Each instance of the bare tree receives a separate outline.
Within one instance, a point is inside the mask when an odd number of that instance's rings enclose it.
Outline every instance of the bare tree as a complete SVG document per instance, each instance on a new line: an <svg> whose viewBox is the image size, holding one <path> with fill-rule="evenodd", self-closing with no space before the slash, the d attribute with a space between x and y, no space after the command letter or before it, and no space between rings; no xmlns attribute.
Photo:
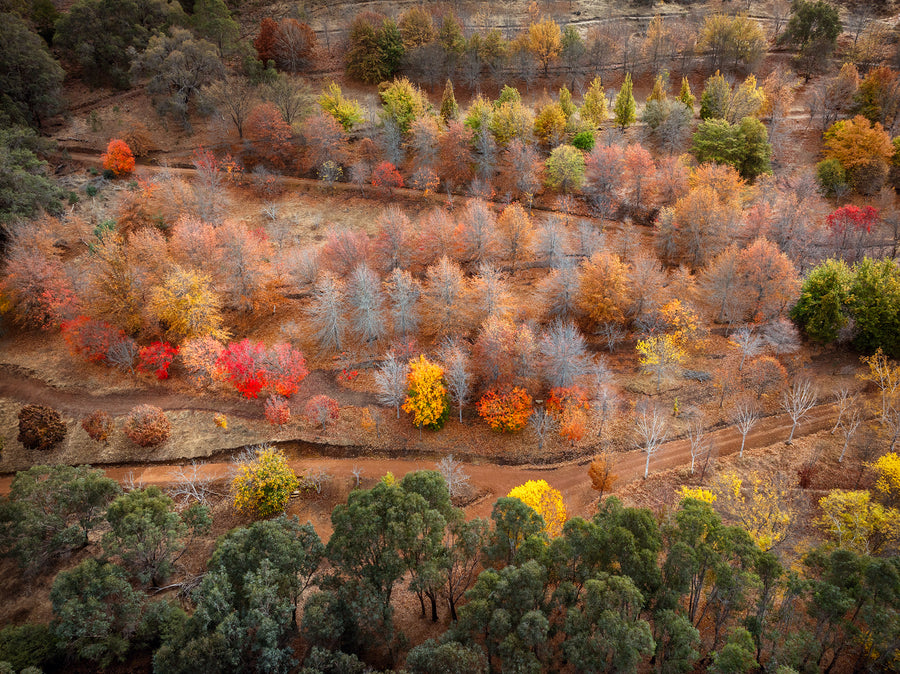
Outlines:
<svg viewBox="0 0 900 674"><path fill-rule="evenodd" d="M741 443L739 455L742 458L745 445L746 438L752 428L759 419L759 413L758 409L753 401L745 398L738 401L732 411L731 417L732 422L741 434Z"/></svg>
<svg viewBox="0 0 900 674"><path fill-rule="evenodd" d="M386 288L390 303L390 311L392 319L394 335L405 339L418 330L419 320L418 302L421 294L421 286L412 276L409 271L395 268L388 277L386 284Z"/></svg>
<svg viewBox="0 0 900 674"><path fill-rule="evenodd" d="M451 454L442 458L437 464L438 471L445 480L451 499L463 495L469 488L469 482L470 476L464 472L460 461L454 459L453 455Z"/></svg>
<svg viewBox="0 0 900 674"><path fill-rule="evenodd" d="M287 74L281 74L262 91L265 99L274 104L287 124L291 125L304 119L314 110L314 99L310 87L305 81Z"/></svg>
<svg viewBox="0 0 900 674"><path fill-rule="evenodd" d="M344 283L327 273L320 276L314 288L312 300L307 309L307 317L314 330L314 336L321 350L339 352L343 349L347 323L345 315Z"/></svg>
<svg viewBox="0 0 900 674"><path fill-rule="evenodd" d="M573 239L573 254L586 259L591 258L595 253L603 248L605 240L605 233L597 229L591 222L584 220L579 220Z"/></svg>
<svg viewBox="0 0 900 674"><path fill-rule="evenodd" d="M653 405L645 405L641 411L636 414L635 422L640 448L646 453L644 480L649 476L649 465L651 456L658 451L665 441L668 430L667 414L658 407Z"/></svg>
<svg viewBox="0 0 900 674"><path fill-rule="evenodd" d="M707 437L705 425L705 421L702 414L698 413L689 421L687 432L687 436L690 444L691 462L691 474L694 475L696 462L708 453L710 449Z"/></svg>
<svg viewBox="0 0 900 674"><path fill-rule="evenodd" d="M400 417L400 407L406 397L408 385L407 381L408 371L408 364L397 359L392 350L386 356L382 363L375 372L374 376L378 392L378 400L384 405L394 407L398 420Z"/></svg>
<svg viewBox="0 0 900 674"><path fill-rule="evenodd" d="M363 469L357 465L354 465L350 471L355 480L355 487L353 488L360 489L361 478L363 473Z"/></svg>
<svg viewBox="0 0 900 674"><path fill-rule="evenodd" d="M257 88L246 77L228 74L223 80L216 81L203 89L203 96L215 106L223 116L227 116L233 123L241 139L243 138L243 125L255 103Z"/></svg>
<svg viewBox="0 0 900 674"><path fill-rule="evenodd" d="M495 260L499 251L499 242L495 216L490 207L480 199L471 201L460 217L460 222L457 245L460 252L460 259L465 262L476 266L482 263Z"/></svg>
<svg viewBox="0 0 900 674"><path fill-rule="evenodd" d="M841 387L833 394L834 404L838 411L838 416L830 434L834 434L836 430L840 427L844 416L847 413L858 404L858 393L852 392L846 385Z"/></svg>
<svg viewBox="0 0 900 674"><path fill-rule="evenodd" d="M542 369L544 378L551 387L568 387L574 385L577 378L585 374L588 368L588 358L585 340L574 324L555 321L547 330L541 340L541 353L543 357Z"/></svg>
<svg viewBox="0 0 900 674"><path fill-rule="evenodd" d="M355 335L363 344L370 345L376 342L384 336L386 332L385 322L384 299L381 289L381 282L377 274L365 264L361 264L354 269L350 276L347 288L346 301L350 311L350 327Z"/></svg>
<svg viewBox="0 0 900 674"><path fill-rule="evenodd" d="M738 347L741 353L741 359L739 365L739 372L741 372L745 361L748 357L752 358L759 354L762 350L764 345L763 339L757 335L753 334L752 329L744 327L738 330L729 337L731 343Z"/></svg>
<svg viewBox="0 0 900 674"><path fill-rule="evenodd" d="M615 350L616 345L626 337L627 333L623 327L619 323L613 322L606 322L599 325L595 332L595 334L601 337L606 341L607 349L611 352Z"/></svg>
<svg viewBox="0 0 900 674"><path fill-rule="evenodd" d="M192 460L188 466L181 466L173 475L174 483L168 490L172 497L185 503L193 501L203 504L208 504L208 498L213 493L212 486L212 477L204 472L205 463Z"/></svg>
<svg viewBox="0 0 900 674"><path fill-rule="evenodd" d="M139 350L137 344L134 339L124 336L111 343L107 350L106 359L109 364L121 370L134 374L134 366Z"/></svg>
<svg viewBox="0 0 900 674"><path fill-rule="evenodd" d="M471 392L472 376L469 356L458 343L449 343L442 350L441 357L444 367L444 377L450 397L458 409L459 420L462 424L462 409L467 403Z"/></svg>
<svg viewBox="0 0 900 674"><path fill-rule="evenodd" d="M556 418L543 407L539 407L534 410L528 420L529 425L532 429L537 437L539 442L538 451L542 451L547 436L552 433L556 423Z"/></svg>
<svg viewBox="0 0 900 674"><path fill-rule="evenodd" d="M429 315L431 331L437 335L459 334L464 327L467 307L466 302L466 285L463 273L459 266L445 256L426 270L427 282L423 294Z"/></svg>
<svg viewBox="0 0 900 674"><path fill-rule="evenodd" d="M386 273L390 272L397 268L403 269L408 267L410 260L410 254L414 245L414 237L412 224L406 214L397 205L391 205L375 220L378 230L375 238L374 251L380 269Z"/></svg>
<svg viewBox="0 0 900 674"><path fill-rule="evenodd" d="M560 267L567 254L569 246L569 239L567 231L561 221L557 218L553 218L542 228L537 233L535 251L536 256L549 266L555 268Z"/></svg>
<svg viewBox="0 0 900 674"><path fill-rule="evenodd" d="M790 321L784 318L777 318L766 324L762 329L762 338L775 355L783 355L796 352L800 347L800 338L799 333L795 325Z"/></svg>
<svg viewBox="0 0 900 674"><path fill-rule="evenodd" d="M782 406L788 414L793 422L790 434L786 444L792 444L793 436L797 425L809 412L816 403L818 392L809 379L795 379L789 388L783 392Z"/></svg>
<svg viewBox="0 0 900 674"><path fill-rule="evenodd" d="M842 463L846 451L851 440L859 428L862 418L860 407L855 404L847 410L841 422L841 431L844 438L844 442L838 462Z"/></svg>
<svg viewBox="0 0 900 674"><path fill-rule="evenodd" d="M495 315L501 315L509 304L510 296L503 276L496 268L489 264L484 263L479 266L477 275L472 279L472 286L474 298L477 303L479 317L485 319Z"/></svg>
<svg viewBox="0 0 900 674"><path fill-rule="evenodd" d="M580 270L566 259L563 264L556 268L539 283L539 293L544 302L547 315L552 318L566 320L571 318L578 313L578 302L581 291L580 276Z"/></svg>
<svg viewBox="0 0 900 674"><path fill-rule="evenodd" d="M303 477L304 482L310 487L315 490L317 494L321 495L326 483L331 480L333 476L327 473L324 468L318 467L309 470Z"/></svg>

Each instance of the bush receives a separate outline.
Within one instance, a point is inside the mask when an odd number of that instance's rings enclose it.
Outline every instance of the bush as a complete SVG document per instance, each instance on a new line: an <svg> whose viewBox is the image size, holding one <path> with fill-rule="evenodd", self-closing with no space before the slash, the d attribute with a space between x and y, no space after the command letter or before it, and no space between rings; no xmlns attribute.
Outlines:
<svg viewBox="0 0 900 674"><path fill-rule="evenodd" d="M58 653L56 640L47 625L37 624L24 624L22 625L10 625L0 630L0 661L8 663L17 671L30 667L39 667L55 657Z"/></svg>
<svg viewBox="0 0 900 674"><path fill-rule="evenodd" d="M486 392L476 405L479 415L495 430L506 432L516 431L524 427L533 411L532 399L524 389L517 387L506 390L492 389Z"/></svg>
<svg viewBox="0 0 900 674"><path fill-rule="evenodd" d="M48 450L59 443L65 438L67 429L61 418L60 414L55 410L49 407L41 405L26 405L18 413L18 441L27 448L43 451Z"/></svg>
<svg viewBox="0 0 900 674"><path fill-rule="evenodd" d="M178 352L177 347L173 347L169 342L161 342L157 341L146 347L142 347L139 352L139 357L138 370L147 373L153 372L159 381L169 378L169 368Z"/></svg>
<svg viewBox="0 0 900 674"><path fill-rule="evenodd" d="M829 197L833 197L847 189L847 178L846 173L843 167L837 159L831 158L819 162L816 166L816 173L819 186L823 193Z"/></svg>
<svg viewBox="0 0 900 674"><path fill-rule="evenodd" d="M339 415L339 405L335 400L325 395L317 395L310 399L306 404L304 408L304 415L309 422L321 428L325 428L330 422L336 420Z"/></svg>
<svg viewBox="0 0 900 674"><path fill-rule="evenodd" d="M80 316L74 319L63 322L61 328L63 336L73 354L80 356L92 362L103 362L107 360L110 347L126 337L122 331L106 322L89 318L85 316Z"/></svg>
<svg viewBox="0 0 900 674"><path fill-rule="evenodd" d="M281 396L276 395L269 397L266 401L264 408L264 415L271 425L282 426L290 422L291 414L290 407L287 400Z"/></svg>
<svg viewBox="0 0 900 674"><path fill-rule="evenodd" d="M131 410L126 419L123 430L130 440L141 447L149 447L161 444L169 439L171 432L171 424L162 409L151 405L138 405Z"/></svg>
<svg viewBox="0 0 900 674"><path fill-rule="evenodd" d="M119 177L132 173L135 166L135 160L131 150L127 144L123 140L117 139L111 139L108 145L107 152L101 156L104 170L111 172L114 176Z"/></svg>
<svg viewBox="0 0 900 674"><path fill-rule="evenodd" d="M585 130L578 133L573 136L571 141L571 145L580 150L585 152L589 152L595 147L595 137L593 131L589 130Z"/></svg>
<svg viewBox="0 0 900 674"><path fill-rule="evenodd" d="M107 412L100 410L96 410L82 419L81 423L82 427L91 439L98 442L106 442L113 428L113 422L111 417Z"/></svg>
<svg viewBox="0 0 900 674"><path fill-rule="evenodd" d="M299 481L293 470L288 466L284 453L271 447L263 447L254 460L241 464L238 474L231 483L235 494L234 506L241 512L266 517L283 511L291 494L299 488Z"/></svg>

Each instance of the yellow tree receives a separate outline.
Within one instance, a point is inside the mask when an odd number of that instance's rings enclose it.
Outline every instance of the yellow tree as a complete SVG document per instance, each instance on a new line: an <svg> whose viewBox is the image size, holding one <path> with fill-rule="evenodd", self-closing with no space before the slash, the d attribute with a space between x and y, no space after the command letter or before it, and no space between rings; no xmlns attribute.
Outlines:
<svg viewBox="0 0 900 674"><path fill-rule="evenodd" d="M604 90L600 77L596 76L591 82L583 97L583 102L580 112L581 119L595 128L599 127L608 117L608 107Z"/></svg>
<svg viewBox="0 0 900 674"><path fill-rule="evenodd" d="M875 489L887 505L894 506L900 504L900 455L892 452L882 456L871 466L876 472Z"/></svg>
<svg viewBox="0 0 900 674"><path fill-rule="evenodd" d="M748 532L753 540L765 551L772 549L785 538L796 518L796 510L793 503L791 488L782 480L753 473L746 479L732 472L720 475L713 489L715 507L725 517L739 524Z"/></svg>
<svg viewBox="0 0 900 674"><path fill-rule="evenodd" d="M543 67L545 76L547 76L550 62L557 58L561 52L562 40L561 28L552 18L545 18L540 21L532 23L529 27L527 37L528 48Z"/></svg>
<svg viewBox="0 0 900 674"><path fill-rule="evenodd" d="M656 376L656 389L659 393L663 376L676 369L686 357L686 353L679 343L678 339L672 334L665 333L658 335L651 336L638 341L636 349L640 356L639 361L643 370Z"/></svg>
<svg viewBox="0 0 900 674"><path fill-rule="evenodd" d="M900 540L900 511L872 502L869 491L854 491L834 490L820 500L819 506L823 515L816 522L832 540L837 547L849 549L863 554L877 554L886 548L895 546Z"/></svg>
<svg viewBox="0 0 900 674"><path fill-rule="evenodd" d="M605 251L600 251L584 264L579 281L578 307L591 322L596 325L607 323L622 323L625 319L624 313L630 298L628 285L630 268L616 256Z"/></svg>
<svg viewBox="0 0 900 674"><path fill-rule="evenodd" d="M660 313L666 325L667 333L672 335L678 345L685 349L698 349L697 339L699 326L699 319L696 312L678 299L673 299L668 302L660 309Z"/></svg>
<svg viewBox="0 0 900 674"><path fill-rule="evenodd" d="M232 482L235 508L244 513L265 517L276 514L283 511L291 494L299 488L299 481L295 473L288 465L283 452L270 446L262 448L254 459L241 464Z"/></svg>
<svg viewBox="0 0 900 674"><path fill-rule="evenodd" d="M151 300L151 311L174 339L189 339L208 336L219 340L226 339L228 335L222 326L221 304L220 299L211 289L209 277L176 266L166 277L162 285L153 289Z"/></svg>
<svg viewBox="0 0 900 674"><path fill-rule="evenodd" d="M563 526L567 518L566 509L560 492L552 487L544 480L530 480L525 483L514 488L507 494L508 497L517 498L530 507L543 517L545 524L545 531L550 537L561 535Z"/></svg>
<svg viewBox="0 0 900 674"><path fill-rule="evenodd" d="M868 367L868 371L857 375L860 380L870 382L876 386L881 392L881 408L879 413L882 419L887 415L891 400L900 389L900 365L887 358L880 347L870 356L862 356L861 361Z"/></svg>
<svg viewBox="0 0 900 674"><path fill-rule="evenodd" d="M427 359L421 354L418 359L411 360L409 364L408 385L408 393L402 408L405 412L413 414L414 424L420 428L425 427L436 430L442 428L449 415L448 392L443 380L443 368Z"/></svg>

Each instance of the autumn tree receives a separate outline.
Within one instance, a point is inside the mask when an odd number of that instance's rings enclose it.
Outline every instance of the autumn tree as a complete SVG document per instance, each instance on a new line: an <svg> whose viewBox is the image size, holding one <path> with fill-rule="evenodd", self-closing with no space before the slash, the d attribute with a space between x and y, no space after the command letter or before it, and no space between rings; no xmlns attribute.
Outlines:
<svg viewBox="0 0 900 674"><path fill-rule="evenodd" d="M677 339L673 335L665 333L658 335L653 335L638 341L636 349L640 355L640 363L644 371L654 374L656 378L656 390L659 392L663 376L668 374L680 366L686 355L683 348L679 344Z"/></svg>
<svg viewBox="0 0 900 674"><path fill-rule="evenodd" d="M583 184L585 175L585 163L584 156L581 151L570 145L561 145L553 149L545 164L546 176L545 181L548 187L566 193L570 191L579 190Z"/></svg>
<svg viewBox="0 0 900 674"><path fill-rule="evenodd" d="M237 510L260 517L267 517L283 511L291 495L300 486L295 472L289 467L283 452L270 446L264 446L259 448L253 458L240 464L236 475L232 481L231 486L234 493L234 505Z"/></svg>
<svg viewBox="0 0 900 674"><path fill-rule="evenodd" d="M701 123L694 135L691 150L699 162L714 162L733 166L744 179L752 180L761 174L770 171L770 158L772 150L765 127L759 120L752 117L744 117L739 124L732 124L722 119L711 119Z"/></svg>
<svg viewBox="0 0 900 674"><path fill-rule="evenodd" d="M552 487L544 480L530 480L525 483L514 488L507 494L507 498L515 498L520 500L541 516L546 534L551 537L559 536L563 530L563 526L567 518L567 512L560 492Z"/></svg>
<svg viewBox="0 0 900 674"><path fill-rule="evenodd" d="M644 479L648 478L650 460L651 456L658 452L665 440L668 433L668 423L664 412L655 406L647 405L635 413L635 425L639 448L646 454Z"/></svg>
<svg viewBox="0 0 900 674"><path fill-rule="evenodd" d="M426 272L426 282L422 294L425 310L432 333L439 335L448 335L460 333L465 329L467 309L466 303L467 285L462 271L456 263L444 256L435 264L429 267Z"/></svg>
<svg viewBox="0 0 900 674"><path fill-rule="evenodd" d="M307 309L307 315L314 332L315 338L320 348L324 351L340 352L343 348L348 323L345 315L346 297L346 287L344 282L330 274L324 274L319 277L313 290L313 298Z"/></svg>
<svg viewBox="0 0 900 674"><path fill-rule="evenodd" d="M534 228L530 217L523 207L516 201L504 208L498 220L498 232L500 236L504 257L510 261L513 273L515 274L518 260L528 254L534 234Z"/></svg>
<svg viewBox="0 0 900 674"><path fill-rule="evenodd" d="M409 367L407 363L397 358L394 352L390 350L375 372L375 380L378 391L378 398L381 403L395 408L398 420L400 417L400 409L406 397L407 393Z"/></svg>
<svg viewBox="0 0 900 674"><path fill-rule="evenodd" d="M372 345L384 336L387 331L385 316L384 299L381 287L381 281L377 274L363 263L351 272L347 285L346 302L350 312L350 330L357 340L364 345Z"/></svg>
<svg viewBox="0 0 900 674"><path fill-rule="evenodd" d="M420 309L419 302L422 292L421 284L406 270L395 268L385 282L385 289L390 305L390 313L393 333L395 337L406 340L418 331L420 316Z"/></svg>
<svg viewBox="0 0 900 674"><path fill-rule="evenodd" d="M633 87L630 73L626 73L624 81L615 99L613 107L613 115L616 125L623 130L632 124L636 121L636 103L633 94Z"/></svg>
<svg viewBox="0 0 900 674"><path fill-rule="evenodd" d="M837 159L846 172L853 187L864 194L871 194L878 191L886 178L888 166L893 156L893 147L890 142L890 138L879 122L874 124L858 114L854 119L837 121L824 134L825 157Z"/></svg>
<svg viewBox="0 0 900 674"><path fill-rule="evenodd" d="M205 87L203 91L203 96L210 101L231 120L241 139L243 139L244 125L251 110L258 90L247 78L228 74L224 78Z"/></svg>
<svg viewBox="0 0 900 674"><path fill-rule="evenodd" d="M127 176L133 172L135 164L135 160L131 150L125 142L119 139L110 139L107 150L101 157L103 168L117 177Z"/></svg>
<svg viewBox="0 0 900 674"><path fill-rule="evenodd" d="M185 270L176 266L166 277L162 285L154 289L151 294L151 310L170 335L177 340L208 336L218 339L224 338L227 334L222 325L221 302L218 296L212 291L210 279L206 276L195 272Z"/></svg>
<svg viewBox="0 0 900 674"><path fill-rule="evenodd" d="M525 426L532 412L532 399L523 388L514 387L509 389L489 389L478 401L476 405L479 416L486 421L492 429L505 432L510 432L519 430Z"/></svg>
<svg viewBox="0 0 900 674"><path fill-rule="evenodd" d="M496 218L493 211L487 203L481 200L471 200L460 216L455 238L457 243L458 259L472 266L492 262L496 257L499 247L497 232Z"/></svg>
<svg viewBox="0 0 900 674"><path fill-rule="evenodd" d="M773 244L765 239L758 239L740 252L737 263L738 287L738 310L741 315L752 319L756 317L771 319L786 311L795 299L799 290L799 279L796 269L788 257Z"/></svg>
<svg viewBox="0 0 900 674"><path fill-rule="evenodd" d="M545 381L552 387L568 387L573 385L578 377L582 376L588 369L586 346L584 338L573 324L556 321L544 333L540 343L540 350L542 358L542 371Z"/></svg>
<svg viewBox="0 0 900 674"><path fill-rule="evenodd" d="M561 49L561 30L558 24L551 18L545 18L537 22L532 22L528 28L527 37L528 47L543 68L545 78L548 74L549 65L559 56Z"/></svg>
<svg viewBox="0 0 900 674"><path fill-rule="evenodd" d="M765 51L767 43L759 23L746 15L738 15L712 14L707 17L698 37L697 50L707 54L712 68L726 67L736 70L740 68L753 69Z"/></svg>
<svg viewBox="0 0 900 674"><path fill-rule="evenodd" d="M617 257L608 251L600 251L584 264L581 271L578 303L582 312L595 325L611 323L624 323L630 298L630 268Z"/></svg>
<svg viewBox="0 0 900 674"><path fill-rule="evenodd" d="M256 106L250 111L244 127L247 140L253 143L256 156L273 168L281 170L288 167L295 161L296 150L292 143L293 132L290 126L286 123L275 105L271 103L263 103Z"/></svg>
<svg viewBox="0 0 900 674"><path fill-rule="evenodd" d="M591 481L591 488L598 492L598 498L602 500L604 492L610 492L615 484L618 480L618 475L613 472L614 464L609 454L603 454L594 458L590 464L588 470L588 476Z"/></svg>
<svg viewBox="0 0 900 674"><path fill-rule="evenodd" d="M443 381L443 369L438 365L421 356L417 359L410 361L408 377L408 392L403 405L403 410L413 415L413 424L420 428L426 427L433 430L438 430L443 427L449 415L449 404L446 386Z"/></svg>
<svg viewBox="0 0 900 674"><path fill-rule="evenodd" d="M448 343L441 351L441 359L444 372L444 377L450 399L457 406L459 421L462 424L462 409L469 401L472 390L473 376L470 356L459 343Z"/></svg>

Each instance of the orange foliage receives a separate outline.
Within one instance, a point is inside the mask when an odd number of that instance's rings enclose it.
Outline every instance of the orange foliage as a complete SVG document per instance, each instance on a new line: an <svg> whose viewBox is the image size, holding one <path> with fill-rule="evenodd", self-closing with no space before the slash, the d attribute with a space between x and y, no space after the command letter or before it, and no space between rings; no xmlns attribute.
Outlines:
<svg viewBox="0 0 900 674"><path fill-rule="evenodd" d="M296 150L291 141L293 132L274 104L270 103L263 103L255 107L248 116L245 125L245 137L254 143L257 157L277 169L283 169L290 165L295 158Z"/></svg>
<svg viewBox="0 0 900 674"><path fill-rule="evenodd" d="M503 432L520 430L526 424L533 411L532 399L524 389L517 387L509 389L489 389L476 404L479 415L495 430Z"/></svg>
<svg viewBox="0 0 900 674"><path fill-rule="evenodd" d="M591 463L588 470L588 474L593 489L599 492L601 499L604 492L610 491L617 480L619 476L612 472L613 463L609 456L601 456L594 459Z"/></svg>
<svg viewBox="0 0 900 674"><path fill-rule="evenodd" d="M120 139L111 139L108 145L107 150L101 157L104 169L112 172L117 178L132 173L135 166L135 160L131 150L126 142Z"/></svg>

